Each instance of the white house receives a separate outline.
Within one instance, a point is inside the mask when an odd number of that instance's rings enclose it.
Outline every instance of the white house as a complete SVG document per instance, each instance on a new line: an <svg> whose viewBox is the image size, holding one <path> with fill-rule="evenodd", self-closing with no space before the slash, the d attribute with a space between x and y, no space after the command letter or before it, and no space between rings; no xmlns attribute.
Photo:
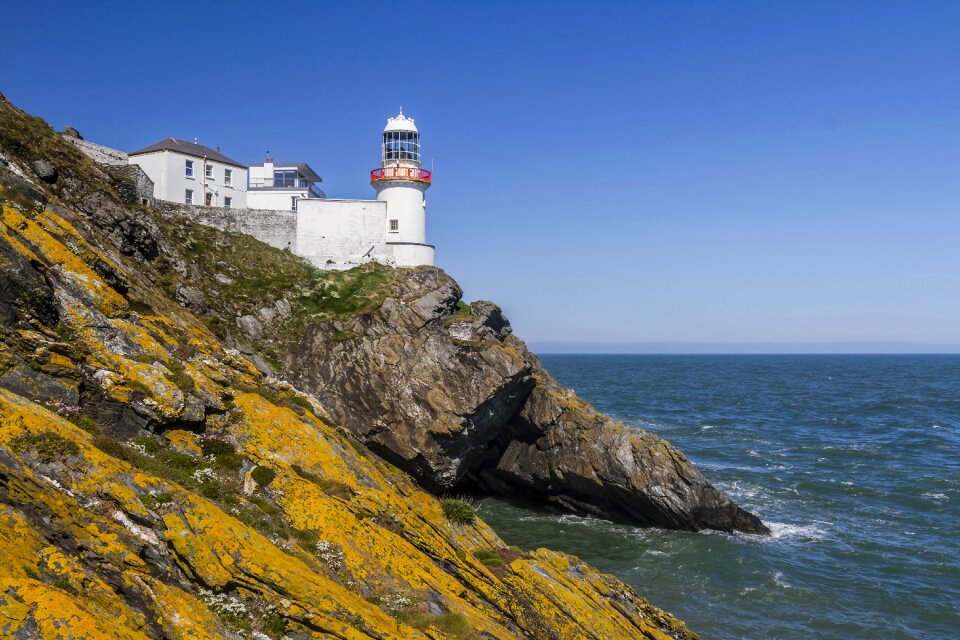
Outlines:
<svg viewBox="0 0 960 640"><path fill-rule="evenodd" d="M129 163L139 165L154 183L154 197L161 200L190 204L232 208L247 208L247 167L221 153L219 149L214 150L202 145L175 138L168 138L129 154Z"/></svg>
<svg viewBox="0 0 960 640"><path fill-rule="evenodd" d="M249 170L249 183L247 189L247 206L252 209L287 210L297 211L299 200L326 197L318 185L323 179L305 163L286 164L274 162L270 157L266 161L263 165L250 165Z"/></svg>

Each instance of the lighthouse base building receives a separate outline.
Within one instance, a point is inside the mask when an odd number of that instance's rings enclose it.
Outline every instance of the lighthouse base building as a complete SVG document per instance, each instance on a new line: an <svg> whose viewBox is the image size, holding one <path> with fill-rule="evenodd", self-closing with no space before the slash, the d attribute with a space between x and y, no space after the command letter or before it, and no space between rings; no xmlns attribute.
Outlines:
<svg viewBox="0 0 960 640"><path fill-rule="evenodd" d="M142 203L153 202L163 213L188 217L202 224L227 231L247 234L276 248L288 250L322 269L346 270L373 261L401 268L435 264L435 247L426 242L426 216L425 193L432 183L432 172L420 168L420 136L413 119L401 113L389 119L382 135L380 166L370 172L371 184L378 196L375 200L330 199L318 186L321 178L306 164L279 164L269 159L262 165L248 167L202 145L172 138L128 154L72 137L66 138L98 162L117 165L127 163L141 174L144 193L137 194Z"/></svg>

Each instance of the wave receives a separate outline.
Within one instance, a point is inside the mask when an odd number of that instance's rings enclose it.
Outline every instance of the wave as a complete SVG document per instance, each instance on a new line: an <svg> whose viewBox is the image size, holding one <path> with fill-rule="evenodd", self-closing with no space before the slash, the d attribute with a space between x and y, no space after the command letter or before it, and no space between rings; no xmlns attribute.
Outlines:
<svg viewBox="0 0 960 640"><path fill-rule="evenodd" d="M948 501L949 497L945 494L941 493L926 492L921 494L922 496L930 498L937 501Z"/></svg>
<svg viewBox="0 0 960 640"><path fill-rule="evenodd" d="M814 524L804 525L796 525L787 523L771 522L765 522L771 532L771 540L789 539L807 541L815 541L822 540L828 537L827 532Z"/></svg>

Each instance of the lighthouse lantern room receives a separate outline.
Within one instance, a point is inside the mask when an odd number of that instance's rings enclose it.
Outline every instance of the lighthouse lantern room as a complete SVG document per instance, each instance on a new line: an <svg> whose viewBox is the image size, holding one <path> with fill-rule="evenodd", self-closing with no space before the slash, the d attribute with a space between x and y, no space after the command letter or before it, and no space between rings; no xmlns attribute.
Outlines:
<svg viewBox="0 0 960 640"><path fill-rule="evenodd" d="M421 168L420 134L413 119L403 115L402 108L398 116L388 119L382 135L381 158L381 167L371 171L371 183L377 193L377 200L387 202L387 244L392 246L394 258L398 266L434 265L434 246L426 244L425 191L431 186L432 172Z"/></svg>

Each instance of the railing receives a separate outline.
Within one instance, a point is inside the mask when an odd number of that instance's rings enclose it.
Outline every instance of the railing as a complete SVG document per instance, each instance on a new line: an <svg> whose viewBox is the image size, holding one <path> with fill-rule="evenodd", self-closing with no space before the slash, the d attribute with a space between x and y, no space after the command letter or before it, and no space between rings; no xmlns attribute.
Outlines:
<svg viewBox="0 0 960 640"><path fill-rule="evenodd" d="M381 180L407 180L431 183L431 171L414 167L386 167L371 170L371 182L375 182Z"/></svg>
<svg viewBox="0 0 960 640"><path fill-rule="evenodd" d="M311 183L301 180L296 182L295 184L284 182L277 184L275 180L271 178L254 178L249 180L248 189L265 189L288 190L308 190L314 197L321 198L326 198L325 194L315 183Z"/></svg>

